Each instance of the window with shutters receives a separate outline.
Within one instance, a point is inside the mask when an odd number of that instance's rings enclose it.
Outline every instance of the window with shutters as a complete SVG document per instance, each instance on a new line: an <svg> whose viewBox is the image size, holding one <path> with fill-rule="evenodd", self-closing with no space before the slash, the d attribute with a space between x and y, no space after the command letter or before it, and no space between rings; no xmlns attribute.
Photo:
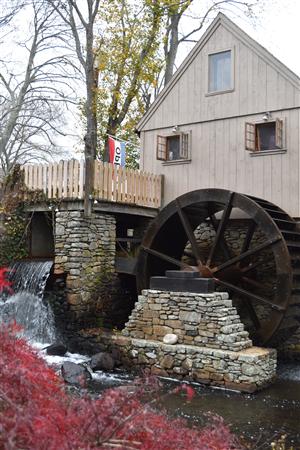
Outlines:
<svg viewBox="0 0 300 450"><path fill-rule="evenodd" d="M157 135L157 147L156 151L157 153L157 159L168 162L186 160L190 160L191 133L185 133L183 132L170 135Z"/></svg>
<svg viewBox="0 0 300 450"><path fill-rule="evenodd" d="M283 149L283 122L281 119L277 119L273 121L260 122L254 123L247 122L245 125L245 146L246 150L253 152L257 152L275 150L279 150Z"/></svg>

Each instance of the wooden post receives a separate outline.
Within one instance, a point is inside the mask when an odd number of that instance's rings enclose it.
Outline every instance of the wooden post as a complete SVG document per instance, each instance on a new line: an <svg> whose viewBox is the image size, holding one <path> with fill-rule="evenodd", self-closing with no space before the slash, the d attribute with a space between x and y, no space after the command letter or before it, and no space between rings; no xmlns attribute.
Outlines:
<svg viewBox="0 0 300 450"><path fill-rule="evenodd" d="M94 158L92 157L86 157L85 160L85 176L84 197L84 215L85 217L89 217L91 216L92 208L92 197L94 185Z"/></svg>

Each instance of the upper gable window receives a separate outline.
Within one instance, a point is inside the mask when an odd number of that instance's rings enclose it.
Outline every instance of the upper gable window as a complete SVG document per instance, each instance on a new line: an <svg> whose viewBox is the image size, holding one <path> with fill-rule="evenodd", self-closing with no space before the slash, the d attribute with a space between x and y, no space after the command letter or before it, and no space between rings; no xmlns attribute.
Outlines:
<svg viewBox="0 0 300 450"><path fill-rule="evenodd" d="M233 89L232 62L232 53L231 49L226 51L220 52L209 55L209 67L208 92L210 93L226 91Z"/></svg>

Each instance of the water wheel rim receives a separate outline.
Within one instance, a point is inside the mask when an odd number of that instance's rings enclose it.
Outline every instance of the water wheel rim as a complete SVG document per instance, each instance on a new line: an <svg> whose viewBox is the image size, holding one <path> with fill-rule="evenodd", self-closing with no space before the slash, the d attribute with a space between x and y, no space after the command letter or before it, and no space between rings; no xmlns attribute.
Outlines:
<svg viewBox="0 0 300 450"><path fill-rule="evenodd" d="M139 290L149 288L149 277L155 275L163 275L161 268L167 265L158 263L159 256L154 252L166 253L170 260L165 263L180 266L182 252L188 233L184 226L180 211L189 216L191 222L191 228L195 229L195 224L200 223L207 217L207 213L210 207L214 213L227 210L237 208L246 213L255 223L258 228L268 237L266 245L271 248L276 268L276 288L272 299L271 314L263 324L262 328L257 327L254 338L257 343L268 344L280 326L290 301L292 288L292 271L289 251L280 229L264 208L258 204L257 200L246 195L220 189L203 189L190 192L179 197L167 205L153 221L147 231L143 240L137 266L137 285ZM218 285L223 286L224 290L238 291L238 287L231 285L218 277L218 273L214 273L213 277ZM156 258L155 267L149 270L149 261L153 263L153 258ZM195 221L191 219L191 211L195 211ZM286 217L293 223L292 218L285 213ZM186 235L179 236L183 229ZM176 226L179 234L176 237ZM267 299L258 298L261 302Z"/></svg>

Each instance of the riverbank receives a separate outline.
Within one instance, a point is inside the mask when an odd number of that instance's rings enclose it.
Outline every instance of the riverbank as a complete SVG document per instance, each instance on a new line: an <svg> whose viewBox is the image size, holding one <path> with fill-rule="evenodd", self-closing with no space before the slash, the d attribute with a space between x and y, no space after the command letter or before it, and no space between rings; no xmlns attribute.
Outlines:
<svg viewBox="0 0 300 450"><path fill-rule="evenodd" d="M170 379L162 378L162 393L170 392L170 394L163 397L163 402L159 403L159 407L166 410L171 417L186 419L191 425L202 426L203 414L210 412L222 416L232 432L244 439L254 449L261 448L262 450L270 448L270 444L275 438L279 438L283 434L287 434L287 443L296 449L300 449L300 427L299 423L300 409L300 363L281 363L278 368L278 376L274 384L270 387L254 394L244 394L237 392L207 387L196 383L191 384L196 393L191 402L171 392L181 383ZM125 370L116 370L112 372L95 372L92 379L88 385L88 389L94 398L110 387L129 386L133 383L134 376ZM45 356L45 352L43 354L49 364L54 364L58 368L66 360L85 364L89 358L81 355L69 354L65 357Z"/></svg>
<svg viewBox="0 0 300 450"><path fill-rule="evenodd" d="M238 441L221 419L212 416L202 427L189 427L184 421L171 419L164 413L158 411L154 408L157 401L164 398L155 379L147 378L136 380L130 389L111 389L103 392L101 396L69 396L63 381L30 347L25 340L19 338L11 327L1 326L0 331L0 421L1 425L0 448L6 449L19 448L26 450L42 450L46 447L50 450L93 449L105 450L119 448L125 450L173 450L177 449L188 450L219 449L217 450L241 449ZM173 390L179 395L184 392L189 400L194 393L193 388L183 385Z"/></svg>

